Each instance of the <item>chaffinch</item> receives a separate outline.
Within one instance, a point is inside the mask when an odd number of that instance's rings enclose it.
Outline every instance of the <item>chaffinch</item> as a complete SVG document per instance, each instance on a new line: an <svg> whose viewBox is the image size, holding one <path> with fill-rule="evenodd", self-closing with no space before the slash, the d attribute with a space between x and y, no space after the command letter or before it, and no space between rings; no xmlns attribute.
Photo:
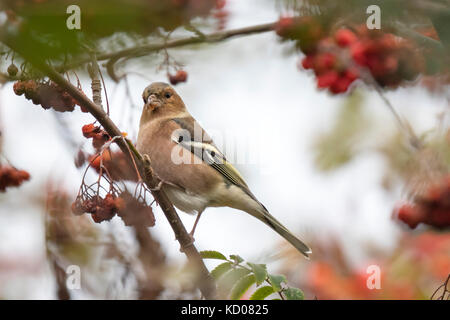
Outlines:
<svg viewBox="0 0 450 320"><path fill-rule="evenodd" d="M175 207L184 212L198 214L191 233L192 236L203 210L208 207L221 207L225 206L244 211L257 218L273 229L290 243L307 258L311 252L310 248L295 236L268 212L266 208L257 200L240 174L220 151L208 135L188 112L182 99L170 85L160 82L155 82L145 88L143 95L144 105L141 117L137 143L137 148L140 153L150 158L153 171L161 181L161 187Z"/></svg>

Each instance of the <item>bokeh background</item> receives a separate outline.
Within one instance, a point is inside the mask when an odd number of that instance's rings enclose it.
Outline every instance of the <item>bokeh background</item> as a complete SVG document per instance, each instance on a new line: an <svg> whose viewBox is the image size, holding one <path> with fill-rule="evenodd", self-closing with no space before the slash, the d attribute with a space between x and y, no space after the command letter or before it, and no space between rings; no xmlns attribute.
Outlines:
<svg viewBox="0 0 450 320"><path fill-rule="evenodd" d="M405 176L413 174L402 170L405 152L401 142L403 134L391 112L376 91L359 81L349 94L335 95L317 89L314 75L297 67L302 54L294 51L290 42L282 42L274 32L268 32L233 39L215 44L169 49L167 53L188 72L188 81L175 87L192 114L217 141L224 141L224 154L235 154L234 162L259 200L292 231L312 246L313 254L309 261L302 258L274 232L252 217L230 208L210 208L203 214L195 235L195 243L199 250L217 250L226 254L238 254L249 261L267 263L269 271L287 274L289 283L302 289L308 299L361 299L374 298L397 299L429 299L450 273L450 239L448 233L432 230L422 225L413 230L392 217L394 209L409 196L410 189ZM31 180L0 195L0 299L58 299L58 272L73 264L82 266L82 290L69 290L72 298L136 299L136 287L142 272L136 260L140 250L133 230L115 216L111 221L95 224L89 215L74 216L65 209L75 200L85 167L75 168L74 157L80 149L92 153L91 144L82 136L81 127L93 121L92 116L81 112L59 113L41 108L13 92L13 82L3 84L0 93L0 120L2 131L2 155L17 167L25 169L31 174ZM112 120L135 141L142 107L142 90L153 81L167 81L165 70L157 70L164 59L164 53L153 54L124 62L117 69L128 74L119 84L105 77ZM437 92L417 83L383 93L400 115L408 121L418 135L438 135L448 129L450 92L447 85ZM155 206L156 225L149 230L154 242L159 243L167 275L163 282L163 287L154 298L197 297L182 269L186 260L163 213ZM230 29L276 21L285 10L279 2L264 0L228 0L226 28ZM379 265L382 271L381 290L369 290L366 286L366 267L372 264ZM90 81L86 74L79 73L84 92L90 92ZM196 217L179 213L188 230ZM190 35L188 31L176 29L170 37ZM97 173L89 169L86 179L94 182ZM214 30L216 21L209 21L204 30ZM211 268L217 263L208 261L207 266Z"/></svg>

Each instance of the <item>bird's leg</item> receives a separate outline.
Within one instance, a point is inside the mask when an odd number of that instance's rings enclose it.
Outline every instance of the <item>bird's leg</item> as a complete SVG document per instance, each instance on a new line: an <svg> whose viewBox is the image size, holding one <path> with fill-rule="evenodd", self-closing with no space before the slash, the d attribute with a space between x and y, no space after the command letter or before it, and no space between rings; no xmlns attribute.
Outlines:
<svg viewBox="0 0 450 320"><path fill-rule="evenodd" d="M193 241L195 241L194 236L193 238L194 234L194 233L200 218L203 211L202 211L198 213L192 229L189 234L191 237Z"/></svg>
<svg viewBox="0 0 450 320"><path fill-rule="evenodd" d="M191 240L191 244L195 242L194 235L195 230L198 223L201 215L203 211L202 211L198 213L192 229L188 234ZM180 252L184 252L183 248L181 246L180 248Z"/></svg>

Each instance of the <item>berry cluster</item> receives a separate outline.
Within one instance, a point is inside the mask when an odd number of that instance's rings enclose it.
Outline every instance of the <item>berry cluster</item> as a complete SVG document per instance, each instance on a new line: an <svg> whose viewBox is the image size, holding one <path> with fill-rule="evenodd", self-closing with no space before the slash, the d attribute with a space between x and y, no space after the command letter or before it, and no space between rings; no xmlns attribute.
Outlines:
<svg viewBox="0 0 450 320"><path fill-rule="evenodd" d="M21 170L19 170L13 167L9 166L0 166L0 192L5 192L7 187L17 187L21 185L24 181L28 181L30 179L30 175L27 171Z"/></svg>
<svg viewBox="0 0 450 320"><path fill-rule="evenodd" d="M93 123L82 126L82 130L83 136L89 139L92 138L92 145L97 150L97 154L88 156L80 149L75 159L75 166L80 167L88 160L92 168L100 174L106 173L109 178L115 181L127 180L132 181L138 181L138 176L134 167L130 163L123 152L119 151L113 152L110 151L109 147L102 151L101 150L105 143L111 140L111 138L107 132L99 126L97 126Z"/></svg>
<svg viewBox="0 0 450 320"><path fill-rule="evenodd" d="M112 193L107 193L105 197L97 195L87 199L79 197L72 204L72 212L76 215L81 215L85 213L91 214L93 220L97 223L111 220L116 214L124 220L125 225L130 226L135 225L154 226L155 220L152 208L144 202L137 199L127 192L122 192L120 195L116 196Z"/></svg>
<svg viewBox="0 0 450 320"><path fill-rule="evenodd" d="M329 52L322 53L318 53L307 55L302 61L302 67L306 69L313 69L317 79L317 87L321 89L329 88L330 91L335 94L346 92L353 81L354 81L359 77L359 73L358 69L353 67L347 68L342 68L339 64L337 57L333 54Z"/></svg>
<svg viewBox="0 0 450 320"><path fill-rule="evenodd" d="M99 173L103 172L102 171L101 167L105 168L109 177L115 181L138 181L138 177L135 169L130 163L127 159L125 154L120 151L112 152L108 149L99 155L94 155L90 156L88 160L89 160L91 167Z"/></svg>
<svg viewBox="0 0 450 320"><path fill-rule="evenodd" d="M76 104L78 104L76 100L66 91L53 82L37 82L33 80L27 80L23 81L18 81L14 83L13 89L16 95L24 95L27 99L32 101L36 105L40 104L45 109L53 108L55 110L61 112L72 112Z"/></svg>
<svg viewBox="0 0 450 320"><path fill-rule="evenodd" d="M82 129L83 136L87 138L92 138L92 144L95 149L98 150L107 142L111 139L108 133L99 126L95 126L92 122L92 124L88 124L83 126Z"/></svg>
<svg viewBox="0 0 450 320"><path fill-rule="evenodd" d="M412 229L416 227L420 222L437 228L446 228L450 227L450 175L446 175L439 183L430 186L424 194L415 197L414 203L407 203L402 205L394 211L394 215L400 220L408 225Z"/></svg>
<svg viewBox="0 0 450 320"><path fill-rule="evenodd" d="M332 32L324 32L328 29L316 18L310 17L281 17L275 28L276 33L285 40L295 40L297 47L307 56L300 62L303 68L313 70L317 78L317 84L319 88L327 88L334 94L346 92L351 84L358 78L362 78L363 70L368 70L377 83L383 87L397 87L403 81L414 80L420 72L425 72L424 58L409 41L378 30L368 30L365 25L352 28L342 28Z"/></svg>
<svg viewBox="0 0 450 320"><path fill-rule="evenodd" d="M186 71L182 70L178 70L174 75L169 73L168 72L168 77L171 84L174 85L175 85L181 82L186 82L187 80L188 75Z"/></svg>
<svg viewBox="0 0 450 320"><path fill-rule="evenodd" d="M355 34L351 35L352 31L345 29L340 30L337 34L343 39L350 37L355 40L349 43L344 43L343 47L348 47L355 62L364 67L368 68L375 79L382 87L397 87L403 81L410 81L415 79L420 72L425 72L425 62L424 58L414 47L412 43L402 38L399 38L389 33L383 33L379 31L370 31L364 27L359 27L356 32L358 36Z"/></svg>
<svg viewBox="0 0 450 320"><path fill-rule="evenodd" d="M81 215L84 213L91 213L93 220L97 223L110 220L117 214L118 208L121 204L120 199L109 193L103 198L97 195L89 199L82 200L78 197L72 205L72 212L76 215Z"/></svg>

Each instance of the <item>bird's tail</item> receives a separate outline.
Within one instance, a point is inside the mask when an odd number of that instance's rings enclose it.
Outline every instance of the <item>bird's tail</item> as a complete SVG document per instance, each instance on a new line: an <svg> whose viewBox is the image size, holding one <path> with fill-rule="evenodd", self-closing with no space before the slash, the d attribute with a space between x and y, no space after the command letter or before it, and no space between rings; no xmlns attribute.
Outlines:
<svg viewBox="0 0 450 320"><path fill-rule="evenodd" d="M302 241L295 236L285 227L274 217L273 217L262 204L262 209L257 212L258 213L253 212L252 215L264 222L285 239L290 243L301 253L307 258L309 259L309 256L312 252L308 245L307 245Z"/></svg>

